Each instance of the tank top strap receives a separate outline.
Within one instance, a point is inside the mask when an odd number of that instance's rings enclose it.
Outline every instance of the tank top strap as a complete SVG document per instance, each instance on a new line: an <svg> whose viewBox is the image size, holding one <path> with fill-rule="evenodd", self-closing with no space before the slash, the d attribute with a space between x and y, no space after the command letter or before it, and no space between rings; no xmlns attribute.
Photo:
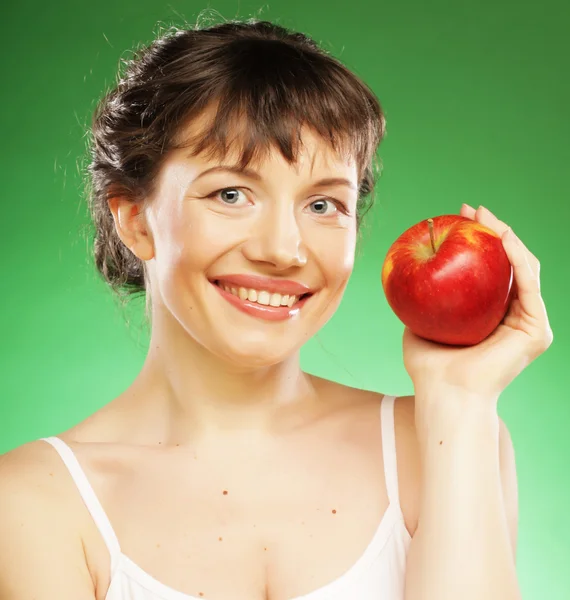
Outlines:
<svg viewBox="0 0 570 600"><path fill-rule="evenodd" d="M390 503L399 506L398 476L397 467L395 427L395 418L394 406L396 397L392 395L385 395L381 402L381 415L382 445L384 468L387 492Z"/></svg>
<svg viewBox="0 0 570 600"><path fill-rule="evenodd" d="M47 442L53 446L60 456L67 468L87 508L102 536L109 551L111 559L111 571L112 573L121 553L119 542L111 523L104 510L76 456L71 448L61 439L54 436L39 439Z"/></svg>

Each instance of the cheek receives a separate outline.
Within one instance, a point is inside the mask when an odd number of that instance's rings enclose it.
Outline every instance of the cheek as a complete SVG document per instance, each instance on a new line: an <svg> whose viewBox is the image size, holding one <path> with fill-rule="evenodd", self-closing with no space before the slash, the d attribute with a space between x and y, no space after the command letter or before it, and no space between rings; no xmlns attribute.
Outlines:
<svg viewBox="0 0 570 600"><path fill-rule="evenodd" d="M180 211L167 219L159 225L159 231L165 232L158 241L157 247L161 266L170 271L170 275L178 278L186 276L193 272L204 271L231 247L240 243L245 237L244 228L236 226L234 220L224 218L205 210L197 204L190 204L185 211Z"/></svg>
<svg viewBox="0 0 570 600"><path fill-rule="evenodd" d="M346 283L352 272L354 265L356 236L350 231L342 231L326 244L326 250L319 253L319 261L324 272L327 280L332 285L340 285Z"/></svg>

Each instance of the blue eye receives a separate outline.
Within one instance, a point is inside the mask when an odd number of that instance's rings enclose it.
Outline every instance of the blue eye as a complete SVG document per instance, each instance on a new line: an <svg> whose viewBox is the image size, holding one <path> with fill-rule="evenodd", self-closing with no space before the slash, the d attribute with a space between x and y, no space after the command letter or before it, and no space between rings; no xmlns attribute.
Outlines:
<svg viewBox="0 0 570 600"><path fill-rule="evenodd" d="M240 189L238 188L229 187L227 188L218 189L205 197L209 198L213 198L218 199L223 203L229 205L236 205L240 199L239 195ZM229 192L229 195L224 196L220 194Z"/></svg>
<svg viewBox="0 0 570 600"><path fill-rule="evenodd" d="M313 212L319 215L325 215L330 214L326 211L330 206L334 209L333 213L339 209L331 200L324 198L314 201L309 205L314 209Z"/></svg>
<svg viewBox="0 0 570 600"><path fill-rule="evenodd" d="M240 191L235 188L226 188L219 191L223 193L226 192L230 192L230 193L229 197L224 198L223 195L221 197L223 202L229 204L236 204L239 200L239 192Z"/></svg>

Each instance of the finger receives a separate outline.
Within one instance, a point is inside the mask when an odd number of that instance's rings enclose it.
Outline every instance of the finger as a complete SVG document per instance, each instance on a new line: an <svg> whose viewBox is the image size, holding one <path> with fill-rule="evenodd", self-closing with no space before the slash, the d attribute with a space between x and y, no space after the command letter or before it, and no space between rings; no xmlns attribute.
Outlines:
<svg viewBox="0 0 570 600"><path fill-rule="evenodd" d="M540 293L540 282L538 260L536 266L532 265L529 259L529 254L513 231L509 227L506 232L502 235L503 246L513 267L518 298L524 312L529 316L542 322L546 320L546 313L544 303Z"/></svg>
<svg viewBox="0 0 570 600"><path fill-rule="evenodd" d="M510 227L504 222L499 219L489 210L483 206L479 206L476 212L476 219L482 224L488 227L497 233L502 237ZM532 254L516 234L515 239L525 254L529 264L538 279L539 276L539 269L540 267L538 259Z"/></svg>
<svg viewBox="0 0 570 600"><path fill-rule="evenodd" d="M469 205L465 203L463 203L460 210L460 215L469 218L474 219L475 215L476 209Z"/></svg>
<svg viewBox="0 0 570 600"><path fill-rule="evenodd" d="M506 223L497 218L491 211L484 206L480 205L475 212L475 217L478 222L486 226L492 230L500 236L502 236L509 227Z"/></svg>

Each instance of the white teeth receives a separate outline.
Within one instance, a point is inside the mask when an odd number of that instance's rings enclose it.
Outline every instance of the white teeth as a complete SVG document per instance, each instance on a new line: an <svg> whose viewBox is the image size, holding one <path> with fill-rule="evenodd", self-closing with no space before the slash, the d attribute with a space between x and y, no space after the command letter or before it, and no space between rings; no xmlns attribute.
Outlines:
<svg viewBox="0 0 570 600"><path fill-rule="evenodd" d="M251 302L256 302L265 306L280 307L292 307L298 300L298 296L292 295L285 295L277 293L272 293L262 290L249 289L241 287L237 288L220 283L220 287L229 293L238 297L242 300L247 300Z"/></svg>
<svg viewBox="0 0 570 600"><path fill-rule="evenodd" d="M268 292L264 291L259 291L257 297L257 302L260 304L265 305L269 305L270 303L270 295Z"/></svg>

